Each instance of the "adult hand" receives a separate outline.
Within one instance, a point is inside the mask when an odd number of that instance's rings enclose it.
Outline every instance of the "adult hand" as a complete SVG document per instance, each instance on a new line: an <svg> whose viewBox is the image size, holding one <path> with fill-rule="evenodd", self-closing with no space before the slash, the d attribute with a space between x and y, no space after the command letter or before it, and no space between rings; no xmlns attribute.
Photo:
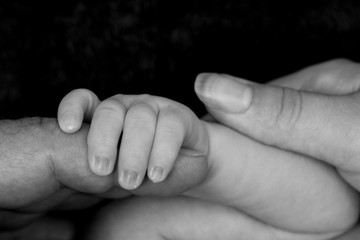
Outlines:
<svg viewBox="0 0 360 240"><path fill-rule="evenodd" d="M89 239L117 239L121 238L132 239L195 239L213 239L217 238L228 239L238 239L240 235L245 239L323 239L333 239L335 232L325 233L302 234L298 231L294 232L279 229L253 218L249 215L237 211L233 214L234 209L222 204L191 198L178 197L176 198L135 198L110 204L105 209L95 220L92 230L89 234ZM210 95L203 99L209 110L217 120L243 132L249 126L248 135L252 134L251 123L255 126L258 133L255 137L262 141L261 136L266 134L267 129L262 129L261 124L273 119L267 119L267 109L260 111L260 120L256 119L257 110L249 116L245 109L244 114L247 119L246 125L241 123L242 113L227 112L228 108L239 102L240 107L245 103L240 100L242 94L241 90L238 96L236 92L238 79L224 75L200 75L197 81L197 92ZM357 64L344 60L337 60L314 66L272 82L271 90L279 86L310 91L315 91L319 93L344 94L356 91L360 83L360 78L356 77L360 72ZM355 229L338 240L352 239L359 234L359 229ZM231 98L227 93L235 93L235 97ZM268 136L267 143L275 143L270 141ZM255 97L252 93L244 93ZM209 223L208 219L215 219ZM220 194L221 197L228 197ZM142 231L138 231L141 227Z"/></svg>
<svg viewBox="0 0 360 240"><path fill-rule="evenodd" d="M36 118L28 118L17 120L0 120L0 229L7 229L19 227L31 222L50 209L78 209L90 206L99 202L101 197L122 198L130 195L131 193L119 188L117 184L117 178L114 174L104 177L93 174L87 164L87 149L86 140L89 127L85 124L77 133L71 134L63 133L58 126L56 119ZM207 167L206 162L197 161L184 157L177 160L175 167L165 182L158 184L153 184L149 181L145 183L134 193L138 195L151 194L161 194L170 195L184 191L201 181L204 176L197 174Z"/></svg>
<svg viewBox="0 0 360 240"><path fill-rule="evenodd" d="M209 112L216 120L241 132L263 143L299 153L324 161L336 167L343 178L355 188L360 191L360 163L359 159L360 151L360 65L347 60L334 60L307 68L296 73L277 80L267 85L257 84L241 79L226 75L210 74L202 74L198 76L195 87L198 96L205 104Z"/></svg>

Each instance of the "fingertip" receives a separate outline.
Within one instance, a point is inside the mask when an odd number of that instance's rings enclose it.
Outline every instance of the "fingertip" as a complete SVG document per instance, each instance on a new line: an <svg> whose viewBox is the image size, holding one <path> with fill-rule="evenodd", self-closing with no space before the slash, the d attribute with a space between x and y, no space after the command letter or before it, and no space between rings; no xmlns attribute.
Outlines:
<svg viewBox="0 0 360 240"><path fill-rule="evenodd" d="M142 178L137 171L131 170L126 170L121 172L120 172L118 181L119 181L120 186L127 190L132 190L137 189L140 185L143 179Z"/></svg>
<svg viewBox="0 0 360 240"><path fill-rule="evenodd" d="M66 95L61 101L59 105L58 112L58 120L60 127L64 132L69 133L73 133L79 130L81 127L83 120L90 120L92 117L95 110L100 102L96 95L92 91L85 89L75 89Z"/></svg>
<svg viewBox="0 0 360 240"><path fill-rule="evenodd" d="M73 115L67 114L69 115L60 115L58 121L59 121L59 125L62 131L66 132L67 133L73 133L79 130L81 126L82 120L77 117Z"/></svg>
<svg viewBox="0 0 360 240"><path fill-rule="evenodd" d="M102 156L93 156L89 162L90 168L93 172L94 173L99 176L106 176L112 173L113 169L113 165L111 160L110 159L110 158Z"/></svg>
<svg viewBox="0 0 360 240"><path fill-rule="evenodd" d="M148 178L154 183L158 183L164 181L167 175L166 174L163 168L159 166L154 166L156 167L152 167L148 172Z"/></svg>

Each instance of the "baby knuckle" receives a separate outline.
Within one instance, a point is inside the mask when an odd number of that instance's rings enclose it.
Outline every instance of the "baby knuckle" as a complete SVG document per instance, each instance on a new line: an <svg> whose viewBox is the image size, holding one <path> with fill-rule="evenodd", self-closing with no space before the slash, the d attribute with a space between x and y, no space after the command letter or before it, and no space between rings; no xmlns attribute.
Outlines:
<svg viewBox="0 0 360 240"><path fill-rule="evenodd" d="M102 102L100 106L98 107L97 111L102 115L109 117L114 117L118 118L118 116L122 116L125 114L126 110L124 105L118 100L114 98L110 99L108 99Z"/></svg>
<svg viewBox="0 0 360 240"><path fill-rule="evenodd" d="M94 95L94 94L91 90L83 88L78 88L80 89L76 89L71 92L73 94L74 94L78 95L83 96L85 97Z"/></svg>
<svg viewBox="0 0 360 240"><path fill-rule="evenodd" d="M191 121L190 119L191 117L184 111L177 109L172 108L168 108L166 111L162 111L161 116L166 120L166 124L170 127L168 128L179 129L184 130L191 125L190 122Z"/></svg>
<svg viewBox="0 0 360 240"><path fill-rule="evenodd" d="M133 126L139 128L146 128L144 129L151 127L155 124L155 120L157 115L151 107L146 104L140 103L142 104L137 104L133 106L129 109L127 113L126 118L127 123L132 125Z"/></svg>
<svg viewBox="0 0 360 240"><path fill-rule="evenodd" d="M133 150L135 151L132 151L128 152L128 160L130 160L132 162L139 162L139 161L141 162L142 160L147 158L147 157L143 151Z"/></svg>
<svg viewBox="0 0 360 240"><path fill-rule="evenodd" d="M105 132L106 133L97 134L96 137L88 138L88 142L89 146L93 147L95 151L97 151L99 155L100 154L110 155L111 152L115 149L116 149L117 141L117 139L112 137L112 136Z"/></svg>
<svg viewBox="0 0 360 240"><path fill-rule="evenodd" d="M138 115L141 117L144 115L154 115L155 113L155 112L152 106L151 107L148 103L143 102L137 103L130 107L129 112L131 112L131 114Z"/></svg>
<svg viewBox="0 0 360 240"><path fill-rule="evenodd" d="M184 128L182 124L178 122L168 122L164 127L164 133L168 136L172 136L176 137L180 135L179 133L184 129L182 128Z"/></svg>
<svg viewBox="0 0 360 240"><path fill-rule="evenodd" d="M167 118L167 119L171 119L172 121L177 120L177 121L182 118L183 114L182 113L178 108L174 108L174 107L170 105L168 106L164 106L161 110L161 115Z"/></svg>

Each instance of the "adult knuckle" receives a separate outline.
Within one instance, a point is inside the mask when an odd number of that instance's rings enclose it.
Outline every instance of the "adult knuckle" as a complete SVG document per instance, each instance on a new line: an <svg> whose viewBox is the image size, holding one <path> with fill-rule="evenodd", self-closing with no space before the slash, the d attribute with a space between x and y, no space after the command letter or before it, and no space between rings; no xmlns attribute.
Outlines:
<svg viewBox="0 0 360 240"><path fill-rule="evenodd" d="M1 125L1 130L4 134L11 135L21 135L25 137L30 137L34 139L41 140L39 139L51 137L60 133L61 131L56 120L52 118L34 117L30 118L24 118L16 120L5 120Z"/></svg>
<svg viewBox="0 0 360 240"><path fill-rule="evenodd" d="M22 129L19 125L19 121L17 119L16 121L12 120L1 120L0 123L0 133L4 136L9 136L18 134Z"/></svg>
<svg viewBox="0 0 360 240"><path fill-rule="evenodd" d="M323 65L321 71L318 71L318 74L314 76L313 83L313 87L309 90L324 91L330 93L332 92L335 87L342 84L357 80L360 72L356 69L359 69L359 64L351 61L347 59L336 59L328 62Z"/></svg>
<svg viewBox="0 0 360 240"><path fill-rule="evenodd" d="M52 157L55 147L54 142L56 139L54 136L54 129L59 129L56 120L48 118L32 117L34 118L24 118L16 120L7 120L0 125L4 135L2 139L8 143L1 147L7 146L6 150L13 156L21 162L24 163L29 159L33 159L35 161L30 164L41 164L44 166L49 166L45 164L51 163Z"/></svg>
<svg viewBox="0 0 360 240"><path fill-rule="evenodd" d="M333 86L337 84L338 83L344 82L344 80L342 76L339 75L342 74L335 70L330 70L332 71L325 71L321 72L314 78L313 83L313 87L309 90L316 91L320 91L323 89L327 89L330 87L328 86Z"/></svg>
<svg viewBox="0 0 360 240"><path fill-rule="evenodd" d="M55 169L53 163L56 158L55 154L56 156L59 140L59 139L63 139L64 135L57 122L56 119L46 118L40 118L38 119L34 119L35 124L32 128L35 130L33 132L38 136L39 140L40 141L47 144L47 152L46 154L53 171L55 172Z"/></svg>
<svg viewBox="0 0 360 240"><path fill-rule="evenodd" d="M280 103L278 109L274 122L274 124L278 129L285 130L290 130L295 127L300 118L302 113L303 97L301 92L285 88L282 88L281 91Z"/></svg>
<svg viewBox="0 0 360 240"><path fill-rule="evenodd" d="M61 134L62 132L56 120L57 119L47 118L40 118L38 121L39 127L49 132L53 135Z"/></svg>

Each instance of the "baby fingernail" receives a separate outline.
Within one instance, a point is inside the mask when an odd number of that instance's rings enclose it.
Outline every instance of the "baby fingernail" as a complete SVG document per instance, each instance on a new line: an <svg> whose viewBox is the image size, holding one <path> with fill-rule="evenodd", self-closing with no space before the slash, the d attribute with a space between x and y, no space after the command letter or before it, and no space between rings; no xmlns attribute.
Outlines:
<svg viewBox="0 0 360 240"><path fill-rule="evenodd" d="M150 176L149 176L151 180L155 183L160 182L164 180L163 177L164 179L164 172L163 168L156 166L155 168L154 166L150 172Z"/></svg>
<svg viewBox="0 0 360 240"><path fill-rule="evenodd" d="M109 159L105 157L96 156L93 161L93 170L94 170L96 174L101 175L107 175L110 173L111 169L111 164L110 159Z"/></svg>
<svg viewBox="0 0 360 240"><path fill-rule="evenodd" d="M139 184L138 183L138 173L134 171L130 170L126 170L124 173L123 171L120 177L120 185L124 188L129 190L137 188Z"/></svg>

